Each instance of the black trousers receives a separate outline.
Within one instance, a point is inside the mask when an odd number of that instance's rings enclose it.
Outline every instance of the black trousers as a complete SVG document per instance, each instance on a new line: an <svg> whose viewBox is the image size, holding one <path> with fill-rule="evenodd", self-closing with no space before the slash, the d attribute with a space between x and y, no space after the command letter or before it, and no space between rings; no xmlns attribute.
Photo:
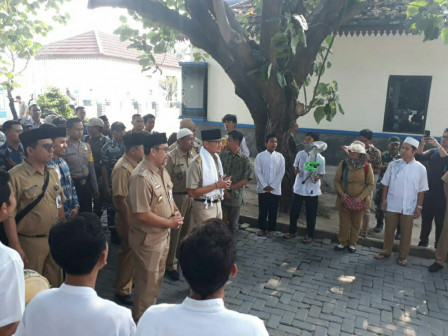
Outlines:
<svg viewBox="0 0 448 336"><path fill-rule="evenodd" d="M297 222L299 218L303 203L305 203L306 214L307 234L308 237L313 238L315 229L317 213L318 205L318 196L304 196L294 193L291 206L290 217L290 224L289 233L297 233Z"/></svg>
<svg viewBox="0 0 448 336"><path fill-rule="evenodd" d="M280 199L281 196L276 195L269 193L258 193L259 209L259 214L258 221L260 230L265 231L276 231L277 212Z"/></svg>
<svg viewBox="0 0 448 336"><path fill-rule="evenodd" d="M76 190L80 206L79 212L92 212L92 199L93 191L90 183L90 179L91 178L87 177L84 184L80 184L82 180L74 180L74 183Z"/></svg>
<svg viewBox="0 0 448 336"><path fill-rule="evenodd" d="M435 236L435 244L437 245L443 226L445 217L446 205L446 201L444 196L434 195L427 193L425 193L422 212L422 224L420 236L420 243L428 244L429 240L429 236L432 230L432 223L434 219L436 229Z"/></svg>

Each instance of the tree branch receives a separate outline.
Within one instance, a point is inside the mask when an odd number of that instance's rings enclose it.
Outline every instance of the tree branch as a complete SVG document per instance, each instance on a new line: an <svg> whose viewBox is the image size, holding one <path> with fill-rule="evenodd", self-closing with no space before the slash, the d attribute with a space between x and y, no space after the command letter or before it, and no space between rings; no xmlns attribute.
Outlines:
<svg viewBox="0 0 448 336"><path fill-rule="evenodd" d="M281 16L283 4L283 0L263 0L262 9L260 33L260 43L261 49L267 59L271 60L271 40L274 35L278 32L279 28L279 21L272 20L275 18Z"/></svg>
<svg viewBox="0 0 448 336"><path fill-rule="evenodd" d="M229 43L232 36L232 29L228 20L223 0L212 0L213 2L214 13L215 13L217 24L218 24L221 35L226 43Z"/></svg>

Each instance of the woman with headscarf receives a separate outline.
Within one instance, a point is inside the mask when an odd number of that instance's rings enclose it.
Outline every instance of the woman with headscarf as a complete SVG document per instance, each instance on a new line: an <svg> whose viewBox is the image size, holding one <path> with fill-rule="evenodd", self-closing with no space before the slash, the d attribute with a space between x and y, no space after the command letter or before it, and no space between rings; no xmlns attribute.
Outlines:
<svg viewBox="0 0 448 336"><path fill-rule="evenodd" d="M339 211L339 229L338 238L339 244L334 248L341 251L347 247L350 253L356 252L356 246L364 213L370 209L371 195L374 185L374 176L372 167L369 163L364 144L358 141L354 141L350 146L343 146L344 151L346 151L348 157L340 163L335 174L334 185L338 195L336 202L336 206Z"/></svg>

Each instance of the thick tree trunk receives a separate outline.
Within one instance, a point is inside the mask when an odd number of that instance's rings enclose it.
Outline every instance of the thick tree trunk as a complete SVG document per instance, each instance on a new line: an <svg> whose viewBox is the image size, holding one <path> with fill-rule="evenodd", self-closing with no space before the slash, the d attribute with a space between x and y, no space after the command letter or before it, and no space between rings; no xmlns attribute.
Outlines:
<svg viewBox="0 0 448 336"><path fill-rule="evenodd" d="M14 99L12 94L12 90L8 89L7 90L7 95L9 102L9 106L14 120L18 120L19 118L19 117L16 110L14 102Z"/></svg>

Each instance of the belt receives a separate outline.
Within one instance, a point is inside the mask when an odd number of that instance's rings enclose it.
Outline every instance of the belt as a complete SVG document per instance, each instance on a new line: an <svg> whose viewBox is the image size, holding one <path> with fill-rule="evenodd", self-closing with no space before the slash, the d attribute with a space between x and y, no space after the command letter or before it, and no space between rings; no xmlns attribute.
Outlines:
<svg viewBox="0 0 448 336"><path fill-rule="evenodd" d="M87 182L87 178L82 178L84 179L74 179L73 178L74 182L78 183L82 186L84 186Z"/></svg>
<svg viewBox="0 0 448 336"><path fill-rule="evenodd" d="M189 193L185 192L173 192L174 195L186 195Z"/></svg>
<svg viewBox="0 0 448 336"><path fill-rule="evenodd" d="M220 202L220 199L216 199L212 201L204 199L196 199L195 197L194 201L203 202L212 203L216 203Z"/></svg>
<svg viewBox="0 0 448 336"><path fill-rule="evenodd" d="M36 235L32 236L19 233L18 232L18 236L20 236L28 238L48 238L49 234Z"/></svg>

